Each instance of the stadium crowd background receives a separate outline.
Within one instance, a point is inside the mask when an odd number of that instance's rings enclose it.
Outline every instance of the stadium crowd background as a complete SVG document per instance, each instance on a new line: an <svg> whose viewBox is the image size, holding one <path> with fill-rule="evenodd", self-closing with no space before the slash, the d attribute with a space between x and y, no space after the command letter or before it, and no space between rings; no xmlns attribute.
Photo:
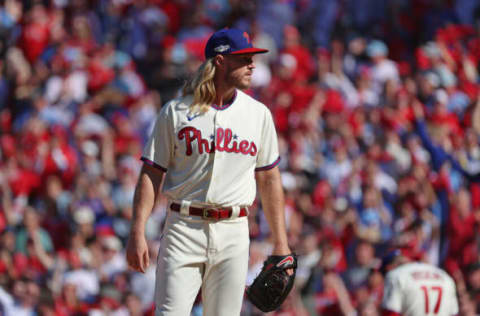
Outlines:
<svg viewBox="0 0 480 316"><path fill-rule="evenodd" d="M403 247L408 256L444 267L456 280L462 315L480 315L480 147L480 6L478 1L378 0L71 0L29 1L1 0L0 15L0 315L152 315L155 259L145 274L128 271L123 251L128 233L134 187L141 163L139 157L159 108L178 93L184 81L203 60L203 48L210 33L222 27L233 26L248 31L258 47L268 48L271 53L257 56L252 88L249 92L272 110L280 138L282 180L286 194L288 230L291 247L300 255L296 287L278 315L379 315L383 278L378 269L379 259L390 247ZM252 242L249 277L250 283L271 248L268 229L259 203L254 204L249 215ZM166 203L161 197L149 221L147 231L151 257L156 258ZM244 315L260 314L245 301ZM201 301L196 302L194 315L201 315Z"/></svg>

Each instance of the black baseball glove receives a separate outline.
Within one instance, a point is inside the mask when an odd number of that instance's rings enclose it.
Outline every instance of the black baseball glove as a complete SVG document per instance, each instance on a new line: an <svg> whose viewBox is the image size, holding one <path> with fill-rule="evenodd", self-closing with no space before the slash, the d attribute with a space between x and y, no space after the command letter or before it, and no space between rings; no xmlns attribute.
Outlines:
<svg viewBox="0 0 480 316"><path fill-rule="evenodd" d="M247 288L246 293L250 301L263 312L269 312L278 308L284 301L293 287L297 265L297 258L295 254L292 254L284 256L269 256L265 262L261 271L252 284ZM293 270L293 274L289 276L286 270L292 268Z"/></svg>

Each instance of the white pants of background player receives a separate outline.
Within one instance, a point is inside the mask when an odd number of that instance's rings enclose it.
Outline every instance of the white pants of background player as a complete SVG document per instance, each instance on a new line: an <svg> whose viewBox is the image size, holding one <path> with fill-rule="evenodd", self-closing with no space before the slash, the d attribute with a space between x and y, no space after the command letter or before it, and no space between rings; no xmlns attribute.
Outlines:
<svg viewBox="0 0 480 316"><path fill-rule="evenodd" d="M156 307L155 316L189 316L200 287L202 291L203 315L212 316L239 315L241 310L248 268L249 234L247 217L215 221L204 220L199 217L182 215L176 212L169 211L165 226L159 254L156 275L156 290L155 297Z"/></svg>

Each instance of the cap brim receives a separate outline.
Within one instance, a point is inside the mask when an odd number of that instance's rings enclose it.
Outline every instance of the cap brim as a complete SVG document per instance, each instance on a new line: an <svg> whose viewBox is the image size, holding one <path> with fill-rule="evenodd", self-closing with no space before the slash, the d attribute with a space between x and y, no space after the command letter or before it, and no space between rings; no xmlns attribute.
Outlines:
<svg viewBox="0 0 480 316"><path fill-rule="evenodd" d="M229 53L232 54L236 54L234 55L241 54L256 54L265 53L269 51L267 49L253 48L246 48L244 49L238 50L234 52Z"/></svg>

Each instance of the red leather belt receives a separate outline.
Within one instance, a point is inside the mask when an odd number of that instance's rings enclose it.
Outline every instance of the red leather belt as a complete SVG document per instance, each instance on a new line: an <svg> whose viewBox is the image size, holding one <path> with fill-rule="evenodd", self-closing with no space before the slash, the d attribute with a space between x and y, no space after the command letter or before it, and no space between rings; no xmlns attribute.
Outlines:
<svg viewBox="0 0 480 316"><path fill-rule="evenodd" d="M189 215L195 216L199 216L205 219L214 220L227 219L231 217L232 213L232 208L205 208L189 207ZM180 212L181 206L180 204L172 203L170 206L171 210L176 212ZM246 207L240 208L238 217L248 216L248 211Z"/></svg>

